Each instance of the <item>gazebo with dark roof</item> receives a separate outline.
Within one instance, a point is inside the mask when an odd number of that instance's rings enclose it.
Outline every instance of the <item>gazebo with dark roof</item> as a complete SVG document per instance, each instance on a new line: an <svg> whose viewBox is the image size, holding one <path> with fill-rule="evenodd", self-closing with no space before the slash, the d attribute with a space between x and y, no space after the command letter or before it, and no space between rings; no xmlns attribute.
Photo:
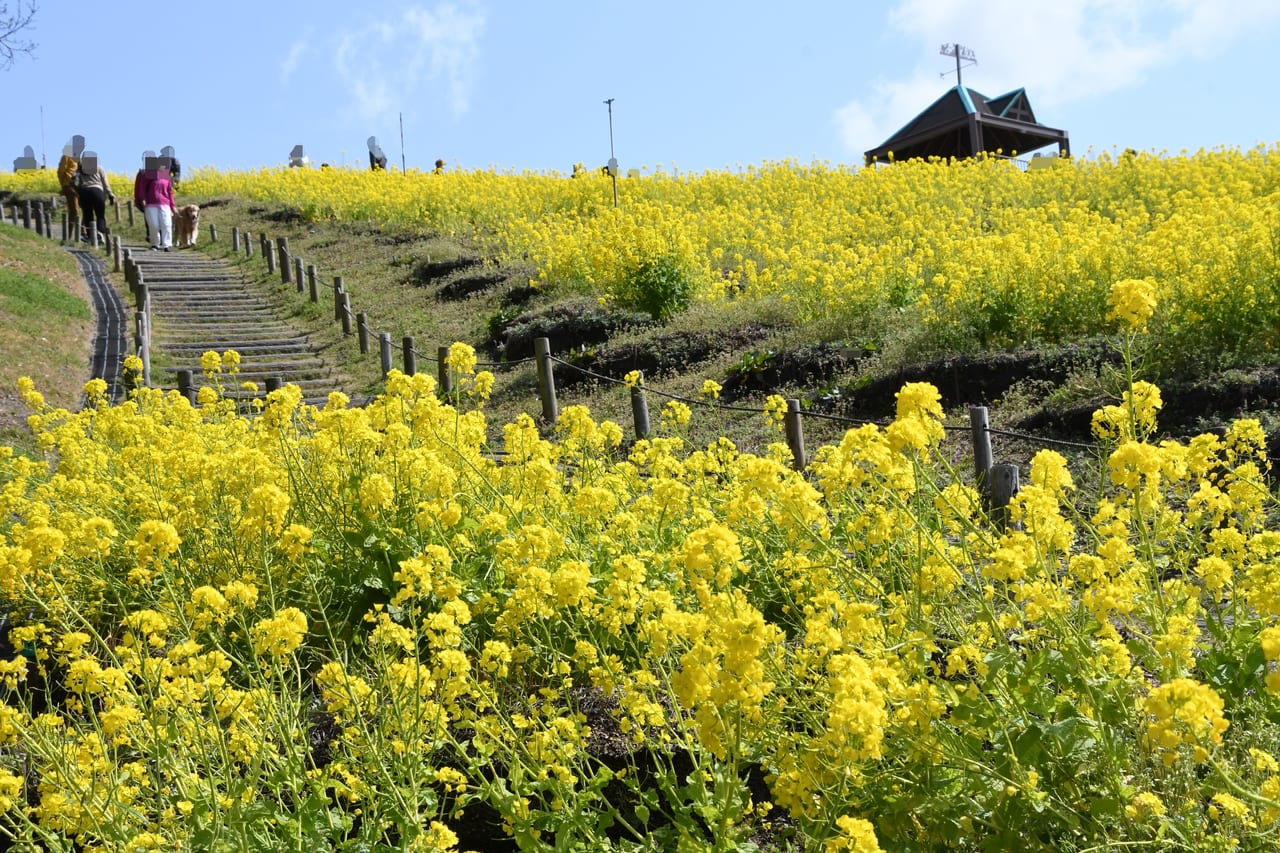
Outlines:
<svg viewBox="0 0 1280 853"><path fill-rule="evenodd" d="M932 157L962 159L976 156L980 152L994 153L998 150L1005 155L1024 154L1057 143L1060 156L1070 155L1067 131L1048 127L1037 122L1024 89L1020 88L995 98L988 98L972 89L957 84L877 148L865 152L866 164Z"/></svg>

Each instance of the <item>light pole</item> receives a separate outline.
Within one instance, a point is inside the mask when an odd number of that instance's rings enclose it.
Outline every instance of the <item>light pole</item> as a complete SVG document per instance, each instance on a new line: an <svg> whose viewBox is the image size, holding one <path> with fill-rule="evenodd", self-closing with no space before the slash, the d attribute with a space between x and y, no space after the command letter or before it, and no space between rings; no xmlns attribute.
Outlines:
<svg viewBox="0 0 1280 853"><path fill-rule="evenodd" d="M614 151L614 146L612 122L612 104L615 99L611 98L604 101L608 108L610 147L610 159L608 163L608 168L612 179L613 199L615 209L618 205L617 180L618 165Z"/></svg>

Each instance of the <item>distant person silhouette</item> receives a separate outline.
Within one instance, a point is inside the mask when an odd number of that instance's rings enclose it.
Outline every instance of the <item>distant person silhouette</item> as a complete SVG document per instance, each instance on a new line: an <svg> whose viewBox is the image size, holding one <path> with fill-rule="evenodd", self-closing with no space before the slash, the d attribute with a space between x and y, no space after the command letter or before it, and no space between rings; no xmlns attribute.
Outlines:
<svg viewBox="0 0 1280 853"><path fill-rule="evenodd" d="M370 165L370 169L374 171L386 171L388 159L378 144L376 137L370 136L367 141L369 151Z"/></svg>

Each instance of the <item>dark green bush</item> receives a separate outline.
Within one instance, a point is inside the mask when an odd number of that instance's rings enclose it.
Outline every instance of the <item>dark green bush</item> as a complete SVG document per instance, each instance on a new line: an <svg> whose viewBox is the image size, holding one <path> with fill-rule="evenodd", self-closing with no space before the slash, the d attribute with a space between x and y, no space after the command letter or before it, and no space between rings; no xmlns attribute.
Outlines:
<svg viewBox="0 0 1280 853"><path fill-rule="evenodd" d="M687 308L692 300L694 288L688 276L674 257L668 255L643 261L629 271L617 287L616 298L620 306L644 312L656 320L666 321Z"/></svg>

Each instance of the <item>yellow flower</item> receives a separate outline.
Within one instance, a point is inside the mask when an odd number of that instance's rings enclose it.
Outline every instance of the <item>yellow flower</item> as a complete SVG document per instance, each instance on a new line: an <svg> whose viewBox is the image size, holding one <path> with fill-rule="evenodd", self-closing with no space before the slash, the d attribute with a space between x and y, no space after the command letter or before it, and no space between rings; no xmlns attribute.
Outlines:
<svg viewBox="0 0 1280 853"><path fill-rule="evenodd" d="M19 802L25 787L22 778L15 775L7 769L0 768L0 813L5 813L14 807L15 803Z"/></svg>
<svg viewBox="0 0 1280 853"><path fill-rule="evenodd" d="M186 608L186 614L192 621L192 630L201 631L214 624L223 625L232 613L226 597L213 586L204 585L193 590Z"/></svg>
<svg viewBox="0 0 1280 853"><path fill-rule="evenodd" d="M1154 817L1160 817L1166 813L1166 809L1160 798L1152 792L1142 792L1135 795L1125 807L1126 816L1131 820L1138 822L1145 822Z"/></svg>
<svg viewBox="0 0 1280 853"><path fill-rule="evenodd" d="M1144 742L1162 753L1162 760L1167 764L1173 764L1178 758L1177 748L1187 744L1193 748L1192 759L1198 763L1208 758L1209 749L1221 743L1229 724L1223 715L1224 703L1217 693L1207 686L1186 678L1178 678L1155 687L1141 703L1141 708L1149 717Z"/></svg>
<svg viewBox="0 0 1280 853"><path fill-rule="evenodd" d="M258 597L258 590L254 584L240 581L231 581L223 586L222 593L228 602L248 608L252 608L256 605Z"/></svg>
<svg viewBox="0 0 1280 853"><path fill-rule="evenodd" d="M177 551L181 541L174 526L167 522L153 519L142 522L131 541L132 546L137 556L138 567L146 569L151 566L153 562L170 556Z"/></svg>
<svg viewBox="0 0 1280 853"><path fill-rule="evenodd" d="M670 400L664 406L661 413L661 423L664 429L671 431L686 426L691 418L691 409L685 404L676 400Z"/></svg>
<svg viewBox="0 0 1280 853"><path fill-rule="evenodd" d="M211 350L203 353L200 360L201 368L202 372L207 376L211 377L221 372L222 368L222 360L220 354L215 351Z"/></svg>
<svg viewBox="0 0 1280 853"><path fill-rule="evenodd" d="M456 342L450 345L445 361L448 366L459 375L468 375L474 372L477 361L475 349L466 343Z"/></svg>
<svg viewBox="0 0 1280 853"><path fill-rule="evenodd" d="M1106 319L1120 321L1130 330L1136 332L1145 331L1147 322L1153 314L1156 306L1156 283L1149 279L1141 279L1131 278L1118 281L1113 284L1108 295L1109 312Z"/></svg>
<svg viewBox="0 0 1280 853"><path fill-rule="evenodd" d="M250 632L253 639L253 646L256 654L282 658L295 652L304 640L308 627L306 616L299 609L292 607L285 607L272 616L261 620L252 627Z"/></svg>
<svg viewBox="0 0 1280 853"><path fill-rule="evenodd" d="M882 849L879 844L872 824L867 820L846 815L837 818L836 825L842 834L828 841L825 846L826 853L835 853L835 851L849 851L849 853L879 853Z"/></svg>
<svg viewBox="0 0 1280 853"><path fill-rule="evenodd" d="M1226 792L1218 792L1213 795L1208 811L1210 817L1216 820L1221 820L1225 817L1244 821L1247 825L1251 825L1252 821L1249 815L1249 807L1242 801Z"/></svg>
<svg viewBox="0 0 1280 853"><path fill-rule="evenodd" d="M776 428L781 429L783 423L788 410L788 404L785 398L776 394L767 396L764 407L764 416L766 423Z"/></svg>
<svg viewBox="0 0 1280 853"><path fill-rule="evenodd" d="M361 506L368 515L374 515L392 506L395 495L394 489L389 479L381 473L372 473L364 478L360 484L359 498Z"/></svg>

